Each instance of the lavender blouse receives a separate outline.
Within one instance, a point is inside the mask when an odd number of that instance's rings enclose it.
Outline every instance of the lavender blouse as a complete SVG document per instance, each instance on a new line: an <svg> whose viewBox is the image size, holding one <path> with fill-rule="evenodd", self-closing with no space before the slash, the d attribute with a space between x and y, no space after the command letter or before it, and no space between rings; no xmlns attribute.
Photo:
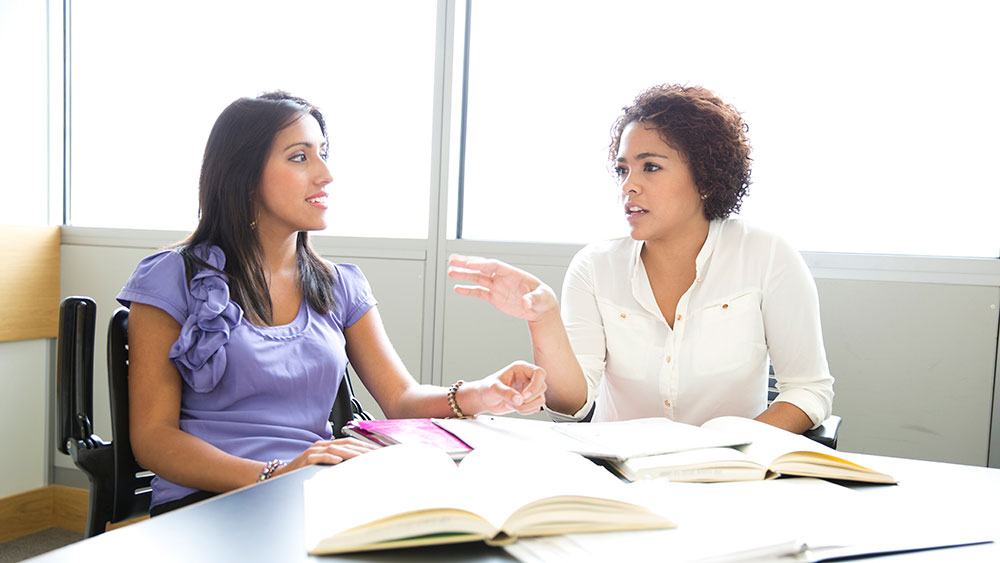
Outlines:
<svg viewBox="0 0 1000 563"><path fill-rule="evenodd" d="M230 299L227 276L204 268L187 284L183 258L174 250L165 250L145 258L139 264L116 299L126 307L134 302L155 306L170 314L183 328L168 355L183 379L179 428L235 456L266 462L272 459L291 460L315 441L332 438L328 417L347 363L344 331L377 303L361 270L351 264L333 264L335 309L321 316L303 299L296 318L285 326L261 327L247 322L240 307ZM152 481L152 506L178 499L196 491L157 477ZM225 254L216 246L200 246L194 253L221 271L225 263Z"/></svg>

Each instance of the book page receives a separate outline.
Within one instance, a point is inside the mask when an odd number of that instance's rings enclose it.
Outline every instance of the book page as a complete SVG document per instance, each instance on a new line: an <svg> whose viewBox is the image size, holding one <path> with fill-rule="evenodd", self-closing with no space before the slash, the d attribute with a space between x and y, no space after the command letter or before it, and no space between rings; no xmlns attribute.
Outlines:
<svg viewBox="0 0 1000 563"><path fill-rule="evenodd" d="M434 423L454 435L473 448L516 448L529 443L537 447L566 451L574 451L586 446L577 440L553 430L557 423L552 422L518 418L486 415L480 415L473 418L455 419L431 419Z"/></svg>
<svg viewBox="0 0 1000 563"><path fill-rule="evenodd" d="M600 530L673 527L673 523L660 511L668 504L638 493L631 485L624 483L602 467L577 454L522 445L514 449L492 448L475 450L464 459L459 469L458 481L463 489L475 487L475 511L492 522L502 521L502 530L513 536Z"/></svg>
<svg viewBox="0 0 1000 563"><path fill-rule="evenodd" d="M465 529L491 536L494 528L481 519L460 514L470 508L464 493L454 487L458 471L456 465L445 452L429 446L401 444L379 449L326 468L304 482L305 534L308 548L312 549L325 539L343 534L349 530L416 511L442 510L437 522L425 514L413 521L384 526L380 535L354 534L368 539L363 543L425 534L429 528L446 524L451 527L443 530L460 531L455 527L458 520L464 522Z"/></svg>
<svg viewBox="0 0 1000 563"><path fill-rule="evenodd" d="M851 456L820 444L802 435L794 434L759 421L737 417L720 417L704 423L703 427L727 429L740 429L748 434L753 440L751 444L737 447L752 460L779 473L786 473L834 478L852 479L884 483L896 483L895 479L890 476L852 461Z"/></svg>
<svg viewBox="0 0 1000 563"><path fill-rule="evenodd" d="M758 480L765 479L767 468L753 461L745 454L737 449L724 447L722 448L710 448L650 456L637 457L621 462L611 462L613 467L627 478L633 480L665 478L673 481L690 482L704 482Z"/></svg>
<svg viewBox="0 0 1000 563"><path fill-rule="evenodd" d="M775 499L809 499L810 506L853 505L858 495L854 491L817 479L789 479L776 481L751 481L707 484L673 483L660 480L635 483L635 487L644 487L651 496L661 490L678 525L676 529L622 532L607 534L582 534L522 539L504 549L522 561L540 562L557 561L648 561L654 553L657 559L682 562L705 561L745 561L754 557L759 561L771 561L800 550L808 532L815 527L815 522L802 516L801 510L789 510L789 502L775 502Z"/></svg>
<svg viewBox="0 0 1000 563"><path fill-rule="evenodd" d="M574 424L558 424L555 430L585 443L591 452L578 451L585 455L610 459L622 459L700 449L733 446L747 444L752 440L746 433L736 430L705 428L674 421L661 417L621 421Z"/></svg>
<svg viewBox="0 0 1000 563"><path fill-rule="evenodd" d="M805 451L821 453L837 457L837 451L827 447L801 435L794 434L765 423L750 419L732 416L714 418L704 423L701 427L727 431L737 431L742 432L752 439L752 443L737 448L755 461L766 467L770 466L773 461L782 455L792 452Z"/></svg>

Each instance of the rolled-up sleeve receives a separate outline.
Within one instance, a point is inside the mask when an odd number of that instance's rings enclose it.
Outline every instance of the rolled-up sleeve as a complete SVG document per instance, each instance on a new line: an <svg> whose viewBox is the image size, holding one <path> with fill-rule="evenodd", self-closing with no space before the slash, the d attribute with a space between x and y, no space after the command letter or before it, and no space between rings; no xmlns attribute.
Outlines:
<svg viewBox="0 0 1000 563"><path fill-rule="evenodd" d="M763 286L762 311L769 355L773 364L778 393L775 402L788 402L803 410L810 418L815 428L831 415L834 379L830 372L823 342L818 295L814 281L801 255L781 239L775 237L771 249L771 256Z"/></svg>

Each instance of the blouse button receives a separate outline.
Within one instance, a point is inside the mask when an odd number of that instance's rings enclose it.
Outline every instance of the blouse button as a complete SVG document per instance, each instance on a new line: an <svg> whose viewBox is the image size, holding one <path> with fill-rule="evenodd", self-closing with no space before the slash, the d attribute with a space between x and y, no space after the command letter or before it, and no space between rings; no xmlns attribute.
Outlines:
<svg viewBox="0 0 1000 563"><path fill-rule="evenodd" d="M622 314L621 312L620 317L623 319L627 318L627 314L623 313Z"/></svg>
<svg viewBox="0 0 1000 563"><path fill-rule="evenodd" d="M682 315L681 314L677 314L676 319L677 321L678 319L678 321L682 319Z"/></svg>
<svg viewBox="0 0 1000 563"><path fill-rule="evenodd" d="M664 403L665 406L667 407L671 407L671 402L669 400L665 400Z"/></svg>
<svg viewBox="0 0 1000 563"><path fill-rule="evenodd" d="M670 355L669 354L666 358L666 362L669 363L670 363L672 359Z"/></svg>
<svg viewBox="0 0 1000 563"><path fill-rule="evenodd" d="M722 309L728 309L729 305L730 304L723 304L722 307Z"/></svg>

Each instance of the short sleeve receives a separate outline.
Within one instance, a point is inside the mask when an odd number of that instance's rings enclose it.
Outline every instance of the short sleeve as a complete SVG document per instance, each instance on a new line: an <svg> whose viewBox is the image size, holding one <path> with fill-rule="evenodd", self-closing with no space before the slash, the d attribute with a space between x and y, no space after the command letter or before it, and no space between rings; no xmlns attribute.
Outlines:
<svg viewBox="0 0 1000 563"><path fill-rule="evenodd" d="M351 264L330 264L335 276L337 285L335 292L337 299L334 310L334 314L341 326L346 329L355 323L377 303L372 293L369 283L358 266Z"/></svg>
<svg viewBox="0 0 1000 563"><path fill-rule="evenodd" d="M140 262L116 298L123 306L130 307L133 302L154 306L170 314L179 324L183 324L188 316L188 293L183 259L179 253L173 250L166 250L147 257Z"/></svg>
<svg viewBox="0 0 1000 563"><path fill-rule="evenodd" d="M183 380L196 392L208 392L214 389L224 374L227 363L225 344L229 341L231 331L242 322L242 310L229 299L228 279L222 271L225 264L225 254L216 246L202 246L194 249L195 255L209 266L197 271L188 283L182 256L173 250L151 255L140 263L117 298L126 307L135 302L159 307L172 316L181 326L180 335L169 350L169 359L177 368Z"/></svg>

